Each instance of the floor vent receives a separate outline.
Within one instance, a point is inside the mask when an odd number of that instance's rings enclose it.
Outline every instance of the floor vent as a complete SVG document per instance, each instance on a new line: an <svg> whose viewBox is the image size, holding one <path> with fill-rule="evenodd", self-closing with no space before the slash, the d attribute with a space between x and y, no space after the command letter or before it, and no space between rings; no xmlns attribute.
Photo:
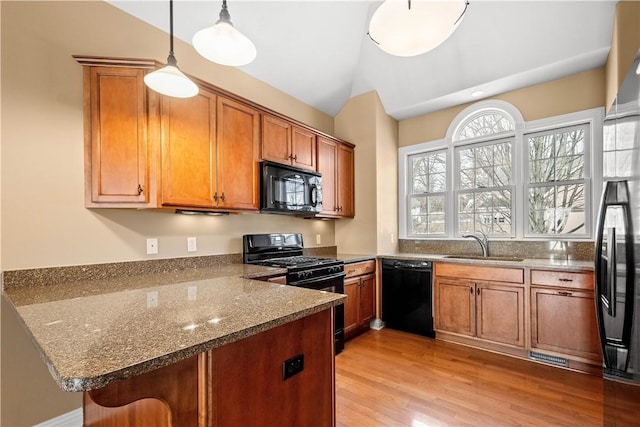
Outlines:
<svg viewBox="0 0 640 427"><path fill-rule="evenodd" d="M549 355L531 351L529 351L528 356L530 359L554 364L559 366L568 367L568 360L564 358Z"/></svg>

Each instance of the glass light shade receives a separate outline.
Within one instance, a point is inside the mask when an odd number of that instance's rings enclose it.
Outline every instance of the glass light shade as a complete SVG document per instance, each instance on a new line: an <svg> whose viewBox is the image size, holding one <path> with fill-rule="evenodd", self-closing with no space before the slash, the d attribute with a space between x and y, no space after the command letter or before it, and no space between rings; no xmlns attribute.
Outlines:
<svg viewBox="0 0 640 427"><path fill-rule="evenodd" d="M409 57L419 55L435 48L445 41L455 30L462 20L461 18L466 6L465 1L440 1L412 0L410 10L408 0L386 0L374 13L369 24L369 35L383 51L396 56Z"/></svg>
<svg viewBox="0 0 640 427"><path fill-rule="evenodd" d="M253 43L245 36L236 29L228 22L220 21L210 27L204 28L196 33L192 39L192 43L196 51L205 58L216 63L229 66L238 66L245 65L253 61L256 56L256 49Z"/></svg>
<svg viewBox="0 0 640 427"><path fill-rule="evenodd" d="M146 75L144 79L145 84L153 90L161 94L168 96L180 98L188 98L197 95L199 92L198 86L186 76L175 66L168 65L164 67Z"/></svg>

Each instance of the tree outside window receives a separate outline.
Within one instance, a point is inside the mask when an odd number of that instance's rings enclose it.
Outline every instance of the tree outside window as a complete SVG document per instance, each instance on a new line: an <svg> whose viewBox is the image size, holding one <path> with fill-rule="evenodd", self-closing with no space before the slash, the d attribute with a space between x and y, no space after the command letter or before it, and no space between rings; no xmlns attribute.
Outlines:
<svg viewBox="0 0 640 427"><path fill-rule="evenodd" d="M585 137L587 125L548 131L526 136L528 152L528 233L534 235L558 235L585 234L585 191L586 187L585 172Z"/></svg>

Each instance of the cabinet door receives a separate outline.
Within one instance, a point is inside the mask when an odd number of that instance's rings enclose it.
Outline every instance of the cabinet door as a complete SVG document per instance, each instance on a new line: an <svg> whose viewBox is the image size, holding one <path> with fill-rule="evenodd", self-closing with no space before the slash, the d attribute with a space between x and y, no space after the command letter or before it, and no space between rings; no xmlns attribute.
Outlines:
<svg viewBox="0 0 640 427"><path fill-rule="evenodd" d="M217 112L217 206L221 208L249 210L259 210L259 179L258 156L260 115L258 111L245 105L219 96Z"/></svg>
<svg viewBox="0 0 640 427"><path fill-rule="evenodd" d="M268 160L286 164L291 164L291 124L288 122L267 114L262 115L262 130L261 159Z"/></svg>
<svg viewBox="0 0 640 427"><path fill-rule="evenodd" d="M524 335L524 288L520 286L478 282L476 286L476 311L477 315L476 324L476 334L478 338L484 339L520 347L524 347L525 342Z"/></svg>
<svg viewBox="0 0 640 427"><path fill-rule="evenodd" d="M368 329L370 321L375 317L375 274L370 274L361 277L360 282L360 304L361 306L359 324L364 328Z"/></svg>
<svg viewBox="0 0 640 427"><path fill-rule="evenodd" d="M595 313L593 292L568 289L553 289L537 287L531 287L531 347L534 348L553 351L597 361L601 358Z"/></svg>
<svg viewBox="0 0 640 427"><path fill-rule="evenodd" d="M354 204L354 152L353 148L344 144L338 144L337 165L338 209L340 216L347 217L354 217L355 213Z"/></svg>
<svg viewBox="0 0 640 427"><path fill-rule="evenodd" d="M212 198L216 184L213 168L215 164L216 110L216 95L201 88L197 96L185 99L166 97L162 97L161 106L162 141L162 205L206 207L215 206Z"/></svg>
<svg viewBox="0 0 640 427"><path fill-rule="evenodd" d="M360 280L357 276L353 278L345 279L344 284L344 292L348 298L344 305L344 328L345 336L347 336L354 332L357 328L359 323L360 309Z"/></svg>
<svg viewBox="0 0 640 427"><path fill-rule="evenodd" d="M475 286L473 282L466 280L436 278L435 283L435 319L436 329L471 336L475 336L476 325L475 324Z"/></svg>
<svg viewBox="0 0 640 427"><path fill-rule="evenodd" d="M85 109L87 124L85 124L87 165L86 206L99 206L103 203L107 204L120 203L143 203L149 202L147 135L147 104L146 91L143 81L144 73L142 69L99 67L85 67L84 73L85 85Z"/></svg>
<svg viewBox="0 0 640 427"><path fill-rule="evenodd" d="M292 126L291 139L291 149L293 158L291 163L293 166L314 171L316 170L316 134L312 132L294 125Z"/></svg>
<svg viewBox="0 0 640 427"><path fill-rule="evenodd" d="M336 178L337 172L337 165L338 143L329 139L319 136L317 139L317 171L322 174L322 186L323 208L320 214L331 215L338 215L337 192L338 191Z"/></svg>

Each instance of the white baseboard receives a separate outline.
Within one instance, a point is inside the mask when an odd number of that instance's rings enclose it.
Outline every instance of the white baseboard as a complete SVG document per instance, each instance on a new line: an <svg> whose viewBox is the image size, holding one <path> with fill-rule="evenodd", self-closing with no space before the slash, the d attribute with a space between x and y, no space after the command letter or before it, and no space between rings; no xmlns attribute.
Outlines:
<svg viewBox="0 0 640 427"><path fill-rule="evenodd" d="M83 413L82 408L79 408L43 422L32 427L83 427Z"/></svg>

